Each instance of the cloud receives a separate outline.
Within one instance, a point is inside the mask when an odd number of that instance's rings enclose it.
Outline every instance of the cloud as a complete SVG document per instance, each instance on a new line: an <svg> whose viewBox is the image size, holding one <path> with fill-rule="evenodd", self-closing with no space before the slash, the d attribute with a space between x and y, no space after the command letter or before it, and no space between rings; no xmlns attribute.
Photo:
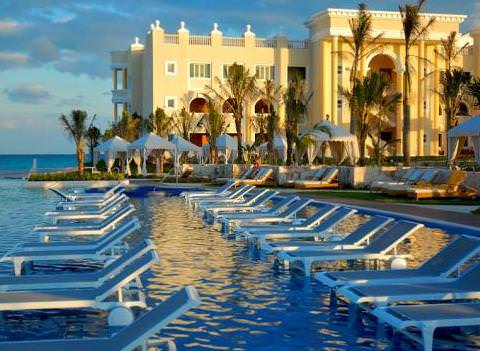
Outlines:
<svg viewBox="0 0 480 351"><path fill-rule="evenodd" d="M45 37L41 37L35 39L31 41L29 46L30 48L30 56L37 62L48 62L56 60L59 58L59 50L51 40Z"/></svg>
<svg viewBox="0 0 480 351"><path fill-rule="evenodd" d="M0 69L5 69L14 68L14 67L27 65L29 61L29 57L25 54L17 52L4 52L0 51Z"/></svg>
<svg viewBox="0 0 480 351"><path fill-rule="evenodd" d="M48 101L52 97L48 90L39 84L23 84L15 87L11 89L5 89L4 93L10 101L37 105L42 104Z"/></svg>
<svg viewBox="0 0 480 351"><path fill-rule="evenodd" d="M5 117L1 117L0 120L0 130L12 130L16 128L16 124L14 119Z"/></svg>
<svg viewBox="0 0 480 351"><path fill-rule="evenodd" d="M86 104L84 95L77 95L76 97L60 99L59 104L58 102L57 106L67 106L73 108L79 108L82 106L88 105Z"/></svg>
<svg viewBox="0 0 480 351"><path fill-rule="evenodd" d="M19 31L25 26L20 23L16 21L4 21L0 20L0 36L3 36L10 35L14 33Z"/></svg>

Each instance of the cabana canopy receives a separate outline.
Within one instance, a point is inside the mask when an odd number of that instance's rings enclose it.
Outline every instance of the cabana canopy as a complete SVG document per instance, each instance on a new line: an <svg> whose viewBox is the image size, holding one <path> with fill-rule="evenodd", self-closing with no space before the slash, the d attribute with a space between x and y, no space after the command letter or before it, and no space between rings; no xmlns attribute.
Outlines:
<svg viewBox="0 0 480 351"><path fill-rule="evenodd" d="M177 154L184 152L192 152L198 154L202 152L202 148L181 137L177 135L173 135L172 137L171 135L170 141L175 147Z"/></svg>
<svg viewBox="0 0 480 351"><path fill-rule="evenodd" d="M357 137L338 125L334 125L330 121L322 120L314 125L313 129L306 131L303 136L309 135L314 138L317 142L315 146L309 145L306 150L309 163L311 163L321 149L321 144L327 142L330 148L330 150L337 163L343 162L348 157L354 165L359 157L359 153Z"/></svg>
<svg viewBox="0 0 480 351"><path fill-rule="evenodd" d="M480 115L478 115L469 119L463 123L453 128L448 131L448 160L450 163L453 162L458 155L461 149L460 144L461 146L465 142L466 138L470 137L473 145L475 156L475 161L477 164L480 163Z"/></svg>
<svg viewBox="0 0 480 351"><path fill-rule="evenodd" d="M116 158L120 158L125 161L127 161L126 153L127 153L129 143L119 136L115 136L94 148L94 164L96 164L98 159L98 154L105 154L105 162L107 167L107 171L110 172L114 164Z"/></svg>
<svg viewBox="0 0 480 351"><path fill-rule="evenodd" d="M167 150L175 152L176 148L174 144L168 141L168 139L159 136L151 132L146 134L129 144L128 149L138 167L141 174L147 174L146 162L149 155L153 152L158 151L162 151ZM159 160L157 156L157 173L159 172L160 166ZM140 170L140 161L142 157L143 159L142 167ZM127 173L131 170L127 169Z"/></svg>
<svg viewBox="0 0 480 351"><path fill-rule="evenodd" d="M286 137L280 134L275 134L273 142L273 150L280 155L281 159L285 162L287 158L287 142ZM259 153L263 155L267 153L268 149L268 142L264 143L259 146Z"/></svg>

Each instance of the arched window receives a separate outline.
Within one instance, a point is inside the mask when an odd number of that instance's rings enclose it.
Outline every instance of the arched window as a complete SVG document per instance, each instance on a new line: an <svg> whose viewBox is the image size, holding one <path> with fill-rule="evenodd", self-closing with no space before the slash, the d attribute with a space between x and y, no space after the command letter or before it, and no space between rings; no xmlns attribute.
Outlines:
<svg viewBox="0 0 480 351"><path fill-rule="evenodd" d="M264 100L261 99L257 101L255 105L255 114L263 114L268 113L269 109L268 108L268 103ZM270 106L270 111L272 110L272 106Z"/></svg>
<svg viewBox="0 0 480 351"><path fill-rule="evenodd" d="M236 105L234 99L230 98L224 102L222 108L222 112L225 113L232 113L234 112L234 108L236 108Z"/></svg>
<svg viewBox="0 0 480 351"><path fill-rule="evenodd" d="M207 102L204 98L198 97L196 98L195 98L190 102L189 111L193 113L203 113L207 112L208 108L207 107Z"/></svg>

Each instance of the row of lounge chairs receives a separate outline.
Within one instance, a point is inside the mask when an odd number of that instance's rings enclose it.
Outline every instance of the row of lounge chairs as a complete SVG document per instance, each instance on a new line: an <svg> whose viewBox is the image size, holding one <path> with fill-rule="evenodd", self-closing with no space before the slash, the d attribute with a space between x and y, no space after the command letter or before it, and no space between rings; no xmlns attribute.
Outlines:
<svg viewBox="0 0 480 351"><path fill-rule="evenodd" d="M273 190L253 191L234 198L234 206L229 197L236 192L235 188L238 184L232 182L215 192L193 193L183 194L187 201L201 211L210 223L221 223L222 234L245 240L257 249L275 255L275 264L310 275L314 268L320 268L312 277L330 288L332 303L338 298L347 301L351 306L352 317L358 317L361 310L377 318L379 325L386 323L399 332L420 343L426 351L432 350L435 328L480 325L480 303L471 300L480 299L480 264L475 264L475 258L480 252L480 238L469 236L460 236L418 267L394 269L395 263L404 263L411 255L404 246L400 251L398 246L424 226L420 223L396 219L386 216L372 215L349 233L340 236L335 228L357 214L355 209L316 202L294 196L280 197ZM391 263L393 269L356 271L333 271L331 266L325 263L337 261L354 261ZM266 197L269 191L272 196L267 203L250 203L251 198Z"/></svg>
<svg viewBox="0 0 480 351"><path fill-rule="evenodd" d="M441 198L470 198L477 195L477 190L467 186L463 183L467 177L467 173L463 171L438 170L430 169L411 168L401 172L398 177L389 181L377 181L372 183L370 187L372 191L377 191L385 193L391 196L408 197L418 200L422 199Z"/></svg>
<svg viewBox="0 0 480 351"><path fill-rule="evenodd" d="M59 203L55 211L45 213L54 224L35 227L35 231L41 233L44 241L18 244L5 254L0 261L13 263L14 275L0 276L0 311L13 311L92 308L112 311L119 310L127 313L131 320L129 324L109 316L110 325L123 327L108 338L57 340L13 341L0 342L0 350L109 350L123 350L150 349L150 339L166 325L200 303L200 299L194 287L188 286L153 308L147 307L140 276L161 260L152 241L146 239L129 246L131 236L141 228L138 219L134 214L136 208L128 202L123 185L118 185L104 192L94 192L90 190L67 192L51 189L64 200ZM100 268L85 272L74 271L67 273L30 274L34 264L39 263L48 268L51 263L68 263L75 260L92 261ZM138 307L149 310L134 320L130 307ZM173 340L162 340L169 350L176 350Z"/></svg>

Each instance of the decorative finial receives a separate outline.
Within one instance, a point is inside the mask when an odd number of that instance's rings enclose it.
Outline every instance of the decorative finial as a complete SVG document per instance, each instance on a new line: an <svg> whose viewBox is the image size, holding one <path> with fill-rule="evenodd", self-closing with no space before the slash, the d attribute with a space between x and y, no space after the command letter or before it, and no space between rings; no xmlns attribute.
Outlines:
<svg viewBox="0 0 480 351"><path fill-rule="evenodd" d="M185 22L183 21L181 21L180 24L180 29L179 27L178 32L188 32L188 31L185 26Z"/></svg>
<svg viewBox="0 0 480 351"><path fill-rule="evenodd" d="M211 33L214 34L222 34L222 32L218 29L219 27L218 23L214 22L216 23L213 23L213 29Z"/></svg>
<svg viewBox="0 0 480 351"><path fill-rule="evenodd" d="M150 24L150 29L152 32L155 28L155 25L153 24L154 23Z"/></svg>
<svg viewBox="0 0 480 351"><path fill-rule="evenodd" d="M245 31L244 35L254 35L254 34L251 30L251 26L252 25L248 24L246 26L246 33Z"/></svg>
<svg viewBox="0 0 480 351"><path fill-rule="evenodd" d="M155 26L158 30L160 27L160 20L156 19L158 20L155 20Z"/></svg>
<svg viewBox="0 0 480 351"><path fill-rule="evenodd" d="M134 40L134 41L136 45L140 44L139 41L139 37L135 37Z"/></svg>

